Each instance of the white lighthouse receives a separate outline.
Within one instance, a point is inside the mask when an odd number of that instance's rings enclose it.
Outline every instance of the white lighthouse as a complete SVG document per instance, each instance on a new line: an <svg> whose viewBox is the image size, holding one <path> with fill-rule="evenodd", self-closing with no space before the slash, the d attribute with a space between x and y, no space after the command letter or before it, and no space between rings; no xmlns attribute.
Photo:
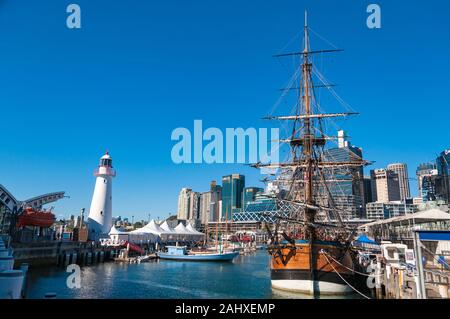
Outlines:
<svg viewBox="0 0 450 319"><path fill-rule="evenodd" d="M107 237L112 225L112 178L115 177L116 173L112 166L112 158L107 151L106 154L101 157L99 167L95 170L94 175L96 177L96 181L88 218L89 228L89 240L97 240L103 237Z"/></svg>

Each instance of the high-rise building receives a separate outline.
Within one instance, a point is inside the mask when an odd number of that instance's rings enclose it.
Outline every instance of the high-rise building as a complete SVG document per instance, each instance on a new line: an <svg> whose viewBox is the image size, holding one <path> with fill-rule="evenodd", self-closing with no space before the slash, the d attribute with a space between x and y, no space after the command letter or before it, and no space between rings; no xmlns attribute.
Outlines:
<svg viewBox="0 0 450 319"><path fill-rule="evenodd" d="M192 191L190 194L189 205L189 209L188 220L199 220L200 218L200 194L201 193Z"/></svg>
<svg viewBox="0 0 450 319"><path fill-rule="evenodd" d="M398 176L395 172L389 170L383 169L378 169L374 170L371 170L372 193L372 197L373 201L380 203L385 203L395 201L400 201L400 190Z"/></svg>
<svg viewBox="0 0 450 319"><path fill-rule="evenodd" d="M188 188L182 188L179 195L178 200L178 207L177 218L180 220L187 220L191 221L200 219L200 193L192 191L192 189Z"/></svg>
<svg viewBox="0 0 450 319"><path fill-rule="evenodd" d="M436 201L436 186L438 171L435 164L431 163L423 163L418 166L416 173L418 184L419 196L422 200L423 204L429 201Z"/></svg>
<svg viewBox="0 0 450 319"><path fill-rule="evenodd" d="M404 201L407 199L411 198L409 182L407 167L407 165L403 163L396 163L392 164L388 164L387 169L394 172L398 175L399 185L400 196L400 200Z"/></svg>
<svg viewBox="0 0 450 319"><path fill-rule="evenodd" d="M242 207L245 207L246 203L251 202L255 200L257 194L260 193L264 192L264 189L256 187L245 187L242 194Z"/></svg>
<svg viewBox="0 0 450 319"><path fill-rule="evenodd" d="M212 181L210 185L211 198L210 209L210 216L209 221L213 222L220 221L221 209L222 192L222 188L221 186L216 184L216 181Z"/></svg>
<svg viewBox="0 0 450 319"><path fill-rule="evenodd" d="M188 188L182 188L179 195L178 200L178 207L177 218L180 220L185 220L189 219L190 199L192 190Z"/></svg>
<svg viewBox="0 0 450 319"><path fill-rule="evenodd" d="M364 184L363 165L356 167L342 167L334 168L325 173L332 180L338 180L329 185L328 189L332 196L335 205L343 212L343 216L347 219L359 218L363 217L365 203L364 198ZM341 162L361 161L362 157L362 149L349 144L344 131L338 131L338 147L325 150L323 154L324 161Z"/></svg>
<svg viewBox="0 0 450 319"><path fill-rule="evenodd" d="M200 198L200 216L201 224L205 225L210 221L212 204L211 206L211 203L212 191L207 191L209 192L205 192L201 193Z"/></svg>
<svg viewBox="0 0 450 319"><path fill-rule="evenodd" d="M372 184L370 176L364 176L364 200L365 204L370 203L374 201L372 195Z"/></svg>
<svg viewBox="0 0 450 319"><path fill-rule="evenodd" d="M231 174L233 175L224 176L222 179L222 211L221 218L223 221L227 220L231 220L233 212L237 211L242 208L242 193L245 186L245 176L238 174Z"/></svg>
<svg viewBox="0 0 450 319"><path fill-rule="evenodd" d="M442 152L436 161L439 178L436 187L436 194L439 199L445 201L448 205L450 202L450 149Z"/></svg>

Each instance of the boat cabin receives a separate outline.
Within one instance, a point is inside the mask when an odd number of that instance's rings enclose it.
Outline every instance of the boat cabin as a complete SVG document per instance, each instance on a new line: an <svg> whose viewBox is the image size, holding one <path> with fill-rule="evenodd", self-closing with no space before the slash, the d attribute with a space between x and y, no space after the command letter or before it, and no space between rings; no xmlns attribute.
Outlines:
<svg viewBox="0 0 450 319"><path fill-rule="evenodd" d="M178 256L187 255L187 247L185 246L167 246L168 251L167 252L168 255L174 255Z"/></svg>

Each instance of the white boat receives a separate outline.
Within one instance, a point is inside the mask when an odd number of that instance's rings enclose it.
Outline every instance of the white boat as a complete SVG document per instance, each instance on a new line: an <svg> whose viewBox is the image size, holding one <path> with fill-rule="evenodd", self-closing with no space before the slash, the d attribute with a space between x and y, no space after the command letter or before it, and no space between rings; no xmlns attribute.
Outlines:
<svg viewBox="0 0 450 319"><path fill-rule="evenodd" d="M20 299L22 296L22 290L24 279L24 271L20 270L13 270L14 262L13 252L11 249L7 249L3 241L0 237L0 299Z"/></svg>
<svg viewBox="0 0 450 319"><path fill-rule="evenodd" d="M229 252L225 251L221 252L197 252L187 251L187 246L168 246L168 252L159 252L158 254L159 258L164 259L174 260L189 261L231 261L240 254L233 251Z"/></svg>

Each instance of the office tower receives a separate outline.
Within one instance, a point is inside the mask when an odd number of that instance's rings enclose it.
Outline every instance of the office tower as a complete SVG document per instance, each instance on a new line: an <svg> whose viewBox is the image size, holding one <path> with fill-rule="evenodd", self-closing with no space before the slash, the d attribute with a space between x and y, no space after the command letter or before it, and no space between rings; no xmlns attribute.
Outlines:
<svg viewBox="0 0 450 319"><path fill-rule="evenodd" d="M365 176L364 179L364 200L365 204L370 203L374 201L372 195L372 185L370 176Z"/></svg>
<svg viewBox="0 0 450 319"><path fill-rule="evenodd" d="M221 202L222 196L222 188L221 186L216 184L216 181L212 181L210 185L211 198L210 209L210 216L209 221L214 222L218 221L220 220L221 210L221 205L218 204Z"/></svg>
<svg viewBox="0 0 450 319"><path fill-rule="evenodd" d="M223 221L232 219L232 213L242 208L242 193L245 186L245 176L238 174L231 174L233 175L224 176L222 179L222 209L221 220Z"/></svg>
<svg viewBox="0 0 450 319"><path fill-rule="evenodd" d="M372 192L372 199L377 202L382 203L387 203L393 201L400 201L400 188L399 184L398 175L394 172L389 170L383 169L377 169L375 170L371 170Z"/></svg>
<svg viewBox="0 0 450 319"><path fill-rule="evenodd" d="M400 196L400 200L404 201L409 198L411 198L409 182L407 167L407 165L403 163L396 163L392 164L388 164L387 169L394 172L398 175L399 185Z"/></svg>
<svg viewBox="0 0 450 319"><path fill-rule="evenodd" d="M447 204L450 203L450 149L442 152L436 161L438 174L438 180L436 186L436 194L439 199L445 201Z"/></svg>
<svg viewBox="0 0 450 319"><path fill-rule="evenodd" d="M212 206L211 203L212 191L207 191L209 192L205 192L201 193L200 198L200 216L201 224L205 225L210 221L211 211Z"/></svg>
<svg viewBox="0 0 450 319"><path fill-rule="evenodd" d="M179 195L178 200L178 206L177 219L182 220L186 220L189 218L190 200L191 196L190 195L192 191L191 189L187 188L182 188Z"/></svg>
<svg viewBox="0 0 450 319"><path fill-rule="evenodd" d="M188 220L196 220L200 219L200 194L201 193L192 191L190 194Z"/></svg>
<svg viewBox="0 0 450 319"><path fill-rule="evenodd" d="M344 212L343 216L347 219L351 219L363 217L364 208L365 204L364 199L364 184L363 165L356 167L338 167L325 171L326 178L330 180L336 180L336 182L330 183L328 188L338 209ZM362 159L362 149L354 146L349 145L344 131L338 131L338 147L325 150L323 154L324 161L341 162L347 162L358 161ZM324 189L324 193L328 192Z"/></svg>
<svg viewBox="0 0 450 319"><path fill-rule="evenodd" d="M248 202L253 202L255 199L257 194L260 193L264 192L264 189L256 187L245 187L242 194L242 208L246 208L245 207Z"/></svg>
<svg viewBox="0 0 450 319"><path fill-rule="evenodd" d="M438 173L438 171L435 164L431 163L423 163L418 166L416 173L418 184L419 196L422 200L423 203L436 200L436 184Z"/></svg>

